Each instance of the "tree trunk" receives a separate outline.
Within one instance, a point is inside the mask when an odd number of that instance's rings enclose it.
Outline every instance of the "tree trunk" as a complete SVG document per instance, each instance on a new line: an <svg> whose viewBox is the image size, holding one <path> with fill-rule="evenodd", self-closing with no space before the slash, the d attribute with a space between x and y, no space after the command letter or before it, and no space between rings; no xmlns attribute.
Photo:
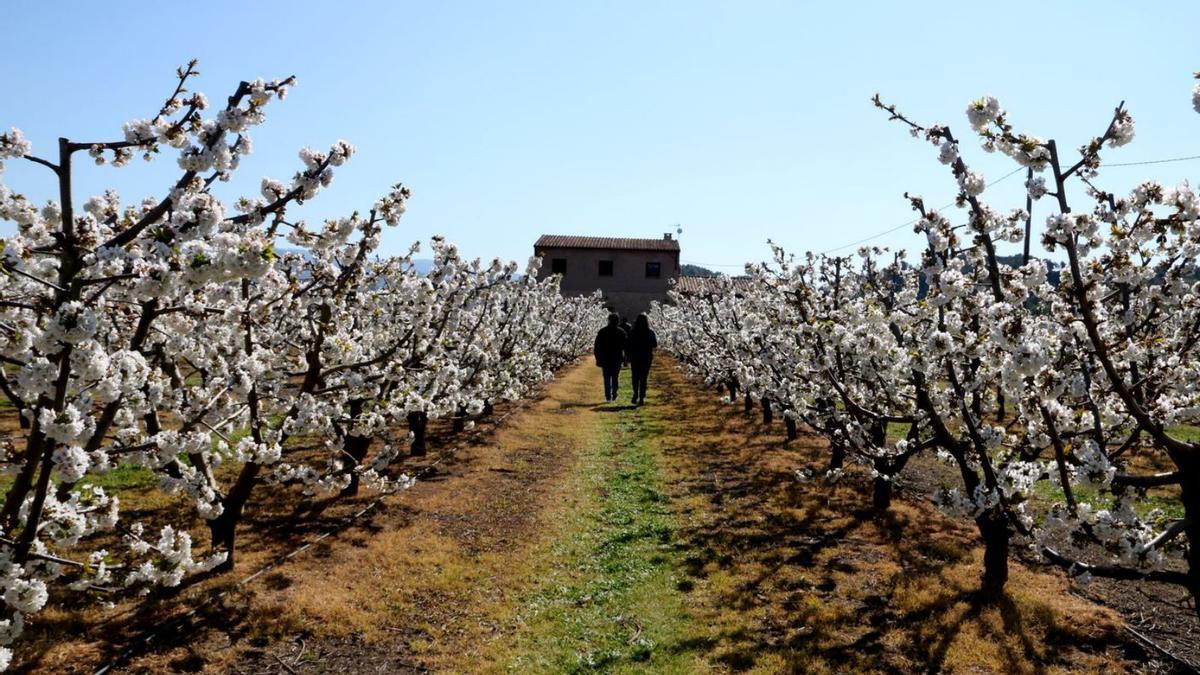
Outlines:
<svg viewBox="0 0 1200 675"><path fill-rule="evenodd" d="M1008 561L1011 532L1004 516L998 507L992 507L975 519L985 544L984 563L984 570L982 578L982 591L987 594L999 594L1003 589L1008 579Z"/></svg>
<svg viewBox="0 0 1200 675"><path fill-rule="evenodd" d="M751 397L749 393L746 393L744 399L744 411L749 414L753 408L753 402Z"/></svg>
<svg viewBox="0 0 1200 675"><path fill-rule="evenodd" d="M881 513L886 511L890 506L895 489L896 479L912 455L903 455L887 459L880 458L873 461L873 467L877 473L888 478L875 477L873 483L873 506L875 510Z"/></svg>
<svg viewBox="0 0 1200 675"><path fill-rule="evenodd" d="M872 504L875 511L879 513L886 512L890 507L892 499L892 481L876 476L873 480Z"/></svg>
<svg viewBox="0 0 1200 675"><path fill-rule="evenodd" d="M425 437L428 420L428 415L424 412L410 412L407 416L407 420L411 431L414 435L410 451L412 456L424 456L426 453L426 441Z"/></svg>
<svg viewBox="0 0 1200 675"><path fill-rule="evenodd" d="M467 415L467 411L465 407L459 407L456 411L452 424L452 431L455 433L461 433L465 428L466 419Z"/></svg>
<svg viewBox="0 0 1200 675"><path fill-rule="evenodd" d="M883 448L887 443L887 423L882 421L875 421L870 424L870 437L873 444L878 448Z"/></svg>
<svg viewBox="0 0 1200 675"><path fill-rule="evenodd" d="M787 440L791 441L798 438L797 424L794 418L788 415L784 415L784 420L786 431Z"/></svg>
<svg viewBox="0 0 1200 675"><path fill-rule="evenodd" d="M984 570L981 580L981 589L984 594L999 594L1008 580L1008 561L1009 541L1011 534L1006 517L1002 509L997 505L989 508L974 518L985 546L984 561ZM973 495L980 482L977 470L967 461L964 447L951 445L944 447L952 456L958 466L966 493Z"/></svg>
<svg viewBox="0 0 1200 675"><path fill-rule="evenodd" d="M1195 610L1200 614L1200 461L1177 462L1183 477L1181 487L1181 499L1185 515L1189 522L1184 531L1188 540L1185 555L1188 564L1187 575L1187 589L1193 598Z"/></svg>
<svg viewBox="0 0 1200 675"><path fill-rule="evenodd" d="M735 380L730 380L725 385L728 391L729 399L730 402L736 402L738 395L739 386Z"/></svg>
<svg viewBox="0 0 1200 675"><path fill-rule="evenodd" d="M237 519L229 516L230 511L224 511L222 515L208 522L210 531L211 545L214 551L224 551L227 556L225 561L214 569L215 572L226 572L232 570L234 566L235 531Z"/></svg>
<svg viewBox="0 0 1200 675"><path fill-rule="evenodd" d="M771 424L773 421L773 411L769 399L763 398L761 401L763 424Z"/></svg>
<svg viewBox="0 0 1200 675"><path fill-rule="evenodd" d="M494 414L494 408L493 404L489 401L485 401L481 413L481 417L489 417Z"/></svg>
<svg viewBox="0 0 1200 675"><path fill-rule="evenodd" d="M829 465L829 470L832 471L843 468L846 454L845 447L841 441L835 439L831 441L830 447L831 449L831 455Z"/></svg>
<svg viewBox="0 0 1200 675"><path fill-rule="evenodd" d="M365 458L372 440L370 437L358 436L348 433L343 440L343 451L349 460L345 469L350 475L350 484L342 491L342 495L354 495L358 493L359 479L356 469ZM353 428L353 423L363 412L365 401L361 399L354 399L349 402L349 412L351 420L349 428Z"/></svg>
<svg viewBox="0 0 1200 675"><path fill-rule="evenodd" d="M350 477L350 482L341 494L345 496L357 495L359 486L359 474L356 470L362 463L368 453L372 440L370 436L363 436L347 435L343 443L343 448L348 458L346 470Z"/></svg>
<svg viewBox="0 0 1200 675"><path fill-rule="evenodd" d="M214 570L218 572L224 572L234 569L236 527L240 520L251 492L255 484L260 465L252 462L244 465L231 489L222 501L223 510L220 516L208 522L213 550L224 550L228 558Z"/></svg>

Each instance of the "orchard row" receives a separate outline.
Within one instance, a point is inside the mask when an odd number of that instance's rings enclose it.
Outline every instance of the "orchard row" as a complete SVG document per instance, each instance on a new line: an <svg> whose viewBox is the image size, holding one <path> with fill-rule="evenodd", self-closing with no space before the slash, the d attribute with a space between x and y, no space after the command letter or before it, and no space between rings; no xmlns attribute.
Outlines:
<svg viewBox="0 0 1200 675"><path fill-rule="evenodd" d="M0 219L16 223L17 233L0 241L0 390L9 404L12 432L3 447L8 480L0 517L0 644L10 645L56 587L108 595L158 584L177 585L190 573L231 568L239 526L257 488L267 483L291 485L306 494L402 489L413 480L398 469L398 457L422 453L429 419L451 417L460 429L500 400L519 400L584 350L604 314L596 298L562 299L555 279L537 281L537 264L465 261L453 246L435 237L432 269L420 274L413 260L417 245L402 257L377 256L382 232L403 214L409 191L398 184L367 211L314 226L289 216L289 208L315 197L355 149L341 140L327 151L301 150L302 165L289 183L264 178L259 194L226 205L212 194L214 182L229 180L250 146L249 129L263 121L267 104L284 97L293 80L243 82L213 116L203 95L185 89L196 74L194 62L179 71L176 89L154 117L127 123L122 140L100 142L60 141L49 155L37 155L17 129L0 135L0 160L30 161L45 167L57 182L61 199L37 206L0 183ZM126 164L137 154L149 158L175 152L180 173L162 196L124 204L113 191L89 199L77 211L72 192L73 161ZM94 479L120 466L153 471L162 490L185 498L211 533L205 554L194 553L188 522L131 522L121 517L119 496L106 493ZM1 648L0 664L7 666L12 651Z"/></svg>
<svg viewBox="0 0 1200 675"><path fill-rule="evenodd" d="M852 256L790 256L776 246L772 263L748 265L746 278L725 279L708 293L675 294L675 304L654 309L661 340L695 376L784 417L792 436L800 423L829 439L828 466L797 471L799 480L840 480L848 458L868 468L874 507L887 510L895 483L918 454L945 460L954 479L931 496L948 513L973 519L985 548L982 587L992 592L1004 588L1012 542L1027 544L1077 578L1096 576L1174 583L1200 598L1200 446L1194 426L1200 425L1200 198L1187 183L1171 189L1148 180L1121 194L1105 186L1100 176L1102 154L1133 139L1134 121L1121 105L1105 128L1068 160L1054 141L1016 131L996 100L989 96L968 104L967 119L986 151L1004 153L1027 171L1025 207L1005 211L984 201L985 180L965 163L959 139L948 126L918 124L876 97L873 103L918 138L928 142L959 188L955 221L909 195L925 245L918 257L867 247ZM1046 261L1029 256L1033 204L1047 214L1041 241ZM1025 241L1024 253L1005 257L998 251ZM1200 112L1199 86L1193 103Z"/></svg>

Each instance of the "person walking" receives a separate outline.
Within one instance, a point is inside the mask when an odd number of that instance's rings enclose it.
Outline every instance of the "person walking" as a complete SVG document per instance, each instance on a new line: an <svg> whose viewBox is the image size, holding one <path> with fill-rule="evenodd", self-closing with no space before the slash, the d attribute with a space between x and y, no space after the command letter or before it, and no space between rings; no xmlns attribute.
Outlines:
<svg viewBox="0 0 1200 675"><path fill-rule="evenodd" d="M657 344L656 335L649 325L648 317L644 314L640 314L636 319L628 339L626 350L627 358L630 363L633 387L633 395L632 404L637 405L644 405L649 371Z"/></svg>
<svg viewBox="0 0 1200 675"><path fill-rule="evenodd" d="M606 401L614 401L617 397L619 381L619 374L625 359L625 351L627 339L627 334L619 325L620 320L618 315L614 313L608 316L607 325L598 332L595 340L594 351L596 365L603 370L605 396Z"/></svg>

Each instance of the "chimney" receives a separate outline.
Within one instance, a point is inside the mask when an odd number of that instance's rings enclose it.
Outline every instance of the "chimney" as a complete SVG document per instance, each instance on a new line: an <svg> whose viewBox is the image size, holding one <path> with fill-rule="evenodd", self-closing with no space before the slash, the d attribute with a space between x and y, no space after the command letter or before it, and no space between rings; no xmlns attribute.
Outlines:
<svg viewBox="0 0 1200 675"><path fill-rule="evenodd" d="M672 234L670 233L664 233L663 238L664 240L668 241L672 240Z"/></svg>

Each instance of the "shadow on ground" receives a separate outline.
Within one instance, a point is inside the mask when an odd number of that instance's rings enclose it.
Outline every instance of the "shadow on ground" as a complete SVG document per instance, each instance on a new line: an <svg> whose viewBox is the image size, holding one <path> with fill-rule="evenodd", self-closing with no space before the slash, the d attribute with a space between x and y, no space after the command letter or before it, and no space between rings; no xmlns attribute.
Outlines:
<svg viewBox="0 0 1200 675"><path fill-rule="evenodd" d="M925 504L899 501L882 518L871 511L867 476L854 470L843 485L795 481L795 469L826 462L824 442L809 434L787 444L781 422L764 427L758 414L745 415L741 406L721 405L716 392L678 381L677 371L658 368L650 392L659 399L654 412L666 427L660 443L670 492L681 524L676 544L684 559L680 589L693 594L699 621L710 627L707 635L663 647L667 649L697 651L737 672L754 668L767 671L836 672L857 671L1010 672L1123 670L1144 655L1122 637L1116 615L1069 594L1063 579L1014 565L1008 591L1000 597L984 597L977 591L980 553L969 525L946 518Z"/></svg>
<svg viewBox="0 0 1200 675"><path fill-rule="evenodd" d="M212 665L216 650L235 649L251 652L266 647L292 626L279 625L279 617L265 615L257 596L290 588L295 565L286 565L285 556L326 533L337 532L300 554L317 561L330 558L337 547L363 547L386 531L406 527L423 514L404 500L389 499L351 523L348 518L378 499L378 493L365 488L359 496L302 498L295 487L263 484L257 488L239 530L237 566L231 573L191 578L181 587L155 589L150 595L128 599L107 612L99 608L95 598L66 594L40 615L19 646L24 652L12 672L91 673L105 664L115 665L115 672L196 672ZM485 445L493 442L499 423L514 404L502 404L490 418L482 419L472 431L454 433L449 422L441 419L430 424L427 456L403 458L394 470L420 476L422 484L438 483L467 470L455 449L462 444ZM158 522L197 523L192 532L198 556L207 550L207 530L181 500L123 509L123 517L132 521L151 519ZM282 562L244 588L237 583L253 573Z"/></svg>

